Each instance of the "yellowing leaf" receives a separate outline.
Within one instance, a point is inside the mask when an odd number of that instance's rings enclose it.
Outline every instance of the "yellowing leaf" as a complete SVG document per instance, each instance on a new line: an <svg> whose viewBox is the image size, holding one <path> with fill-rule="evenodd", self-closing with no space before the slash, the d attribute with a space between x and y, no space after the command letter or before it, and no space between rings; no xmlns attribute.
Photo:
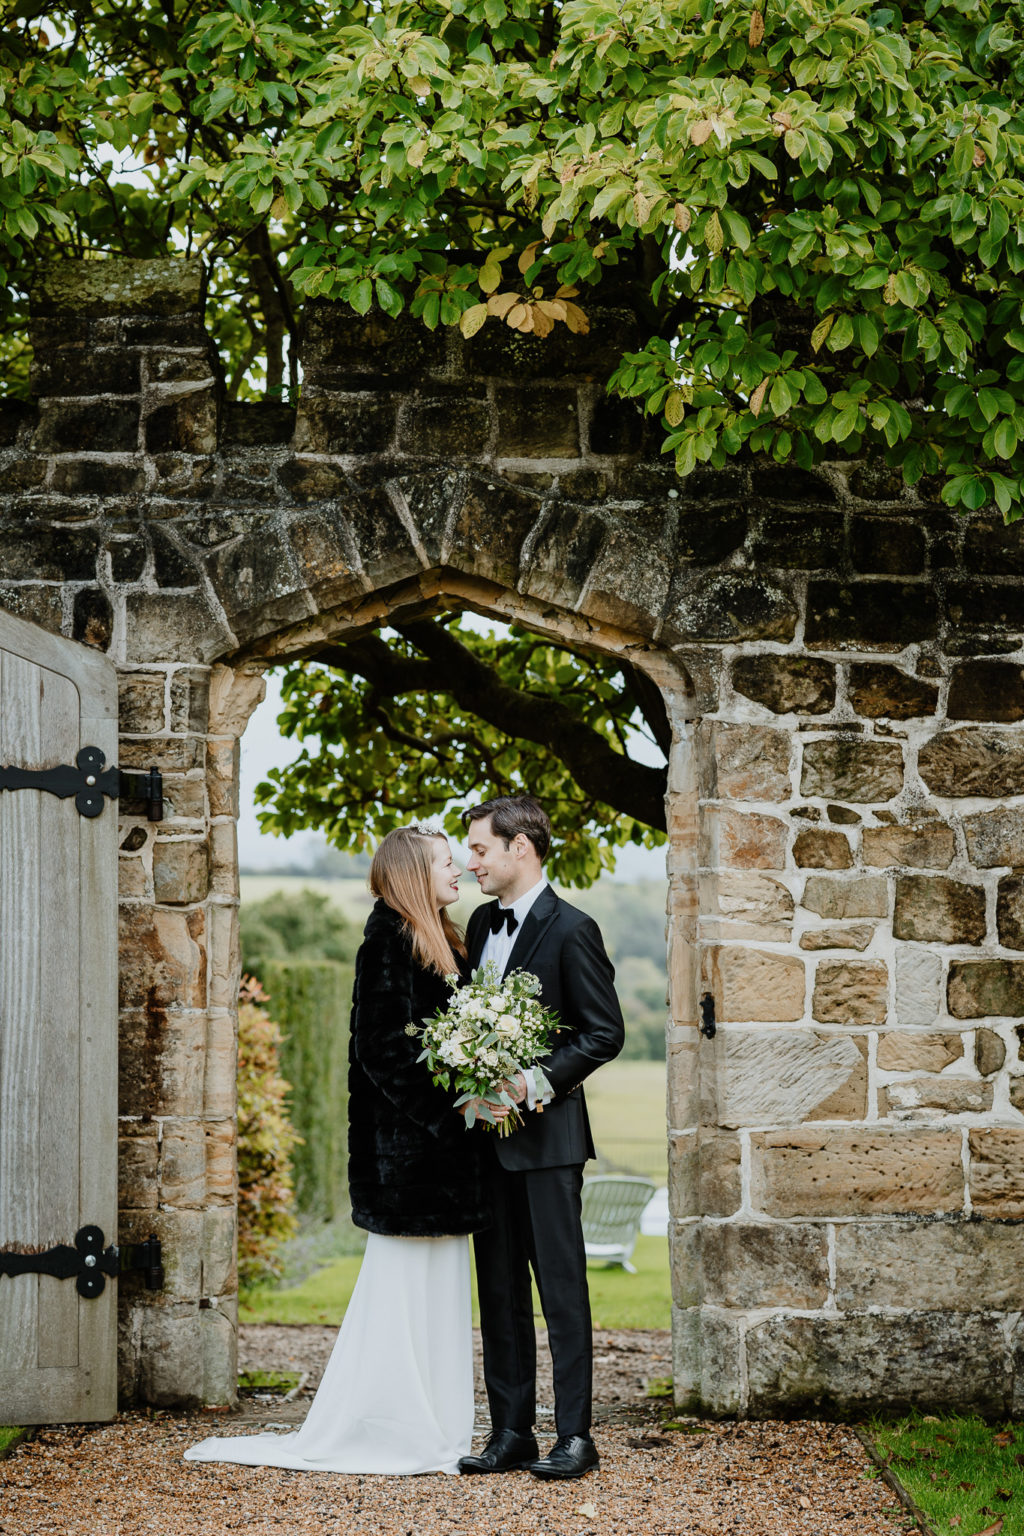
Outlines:
<svg viewBox="0 0 1024 1536"><path fill-rule="evenodd" d="M515 329L524 329L523 322L527 314L526 305L520 300L516 299L506 312L505 318L508 325Z"/></svg>
<svg viewBox="0 0 1024 1536"><path fill-rule="evenodd" d="M691 143L697 146L704 144L713 133L713 124L707 119L700 119L690 125L689 136Z"/></svg>
<svg viewBox="0 0 1024 1536"><path fill-rule="evenodd" d="M536 259L536 253L541 243L540 241L535 241L526 247L520 255L518 262L518 269L521 274L525 274L528 269L532 266Z"/></svg>
<svg viewBox="0 0 1024 1536"><path fill-rule="evenodd" d="M760 11L756 10L752 12L748 36L748 43L751 48L759 46L764 36L765 28L763 15Z"/></svg>
<svg viewBox="0 0 1024 1536"><path fill-rule="evenodd" d="M414 167L419 167L423 164L428 148L428 144L426 139L420 139L411 146L407 151L406 155L407 163Z"/></svg>
<svg viewBox="0 0 1024 1536"><path fill-rule="evenodd" d="M489 313L503 319L513 306L519 302L519 296L511 291L499 294L492 295L487 302L486 306Z"/></svg>
<svg viewBox="0 0 1024 1536"><path fill-rule="evenodd" d="M540 304L529 305L532 322L533 333L541 337L548 335L554 328L554 321Z"/></svg>
<svg viewBox="0 0 1024 1536"><path fill-rule="evenodd" d="M895 285L895 274L890 274L883 289L883 300L888 305L896 303L897 299Z"/></svg>
<svg viewBox="0 0 1024 1536"><path fill-rule="evenodd" d="M554 321L565 321L567 305L559 300L542 300L535 306Z"/></svg>
<svg viewBox="0 0 1024 1536"><path fill-rule="evenodd" d="M494 253L491 253L481 268L478 277L478 282L481 289L485 294L492 294L498 286L501 280L501 264L495 257Z"/></svg>
<svg viewBox="0 0 1024 1536"><path fill-rule="evenodd" d="M684 205L676 203L673 212L673 223L676 229L682 233L687 233L691 226L692 222L692 216L690 210Z"/></svg>
<svg viewBox="0 0 1024 1536"><path fill-rule="evenodd" d="M987 157L985 149L981 144L975 143L972 159L972 167L979 170L986 162Z"/></svg>
<svg viewBox="0 0 1024 1536"><path fill-rule="evenodd" d="M577 286L570 284L564 284L559 286L556 292L555 299L570 299L576 297L579 291Z"/></svg>
<svg viewBox="0 0 1024 1536"><path fill-rule="evenodd" d="M676 427L680 425L685 415L685 403L681 393L678 389L674 389L669 392L664 405L664 415L670 427Z"/></svg>
<svg viewBox="0 0 1024 1536"><path fill-rule="evenodd" d="M565 303L566 320L569 330L575 334L585 335L589 333L590 326L589 321L583 310L573 303Z"/></svg>
<svg viewBox="0 0 1024 1536"><path fill-rule="evenodd" d="M289 210L287 201L283 195L278 195L271 205L269 212L271 218L281 220L285 218Z"/></svg>
<svg viewBox="0 0 1024 1536"><path fill-rule="evenodd" d="M756 388L751 395L749 403L749 408L754 415L758 416L764 403L765 397L769 385L769 381L766 377Z"/></svg>
<svg viewBox="0 0 1024 1536"><path fill-rule="evenodd" d="M650 217L653 202L640 188L636 188L633 195L633 206L634 216L638 227L642 227Z"/></svg>
<svg viewBox="0 0 1024 1536"><path fill-rule="evenodd" d="M714 254L718 254L723 249L724 237L717 211L713 211L706 224L704 237L709 250Z"/></svg>
<svg viewBox="0 0 1024 1536"><path fill-rule="evenodd" d="M827 316L816 325L811 335L811 344L813 349L816 353L824 343L835 321L835 314Z"/></svg>
<svg viewBox="0 0 1024 1536"><path fill-rule="evenodd" d="M487 303L480 303L471 307L462 313L459 323L462 334L468 338L474 336L481 328L488 317L489 310Z"/></svg>

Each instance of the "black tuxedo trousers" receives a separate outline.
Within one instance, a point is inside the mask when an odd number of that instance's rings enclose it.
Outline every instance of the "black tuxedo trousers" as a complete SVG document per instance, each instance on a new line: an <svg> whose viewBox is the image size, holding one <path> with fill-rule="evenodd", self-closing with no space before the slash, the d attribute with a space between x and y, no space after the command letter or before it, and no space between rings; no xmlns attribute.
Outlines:
<svg viewBox="0 0 1024 1536"><path fill-rule="evenodd" d="M614 973L596 923L547 889L541 893L521 927L505 970L530 970L541 982L540 1000L559 1015L560 1028L553 1047L541 1063L555 1096L542 1113L523 1109L524 1125L503 1139L488 1131L484 1157L485 1191L491 1225L474 1235L485 1375L493 1428L530 1431L535 1417L536 1348L530 1279L533 1270L548 1332L554 1381L557 1435L589 1434L592 1397L592 1336L581 1213L582 1163L594 1153L582 1085L584 1078L620 1052L625 1032L613 984ZM470 964L477 966L489 927L489 906L474 912L467 933Z"/></svg>

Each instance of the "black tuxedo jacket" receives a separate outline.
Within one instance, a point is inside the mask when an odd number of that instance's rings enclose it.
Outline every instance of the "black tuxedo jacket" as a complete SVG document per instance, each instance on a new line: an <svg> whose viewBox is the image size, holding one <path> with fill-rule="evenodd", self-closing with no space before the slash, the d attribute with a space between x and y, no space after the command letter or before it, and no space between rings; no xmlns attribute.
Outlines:
<svg viewBox="0 0 1024 1536"><path fill-rule="evenodd" d="M554 1091L554 1100L540 1113L523 1109L523 1124L505 1138L490 1132L499 1162L510 1171L581 1164L595 1155L582 1085L588 1074L620 1053L624 1040L624 1023L613 984L614 972L597 925L591 918L559 898L547 885L532 907L517 934L505 971L531 971L541 982L540 1000L559 1015L560 1028L550 1053L539 1061ZM467 927L467 945L471 968L478 966L489 929L489 914L498 903L490 902L474 911Z"/></svg>

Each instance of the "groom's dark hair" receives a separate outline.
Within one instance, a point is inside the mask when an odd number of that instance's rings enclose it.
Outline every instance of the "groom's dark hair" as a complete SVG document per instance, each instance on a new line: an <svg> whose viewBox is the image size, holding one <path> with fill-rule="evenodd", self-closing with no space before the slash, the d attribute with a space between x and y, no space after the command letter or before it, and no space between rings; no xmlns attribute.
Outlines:
<svg viewBox="0 0 1024 1536"><path fill-rule="evenodd" d="M464 811L461 820L468 829L473 822L490 817L493 832L501 838L507 848L512 840L521 833L532 843L541 861L546 857L551 844L551 824L547 814L538 800L530 796L502 796L479 804Z"/></svg>

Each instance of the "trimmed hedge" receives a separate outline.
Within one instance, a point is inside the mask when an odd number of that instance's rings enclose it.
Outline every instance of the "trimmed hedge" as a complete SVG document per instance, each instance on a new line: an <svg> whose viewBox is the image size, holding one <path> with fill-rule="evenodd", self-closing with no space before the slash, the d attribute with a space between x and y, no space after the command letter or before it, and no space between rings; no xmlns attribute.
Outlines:
<svg viewBox="0 0 1024 1536"><path fill-rule="evenodd" d="M292 1152L297 1209L305 1216L327 1221L347 1211L347 1055L354 967L335 961L268 961L262 978L274 1016L282 1027L281 1070L292 1088L290 1110L293 1127L304 1140Z"/></svg>
<svg viewBox="0 0 1024 1536"><path fill-rule="evenodd" d="M280 1073L281 1031L266 1009L267 996L256 979L243 976L239 992L238 1037L238 1266L240 1285L248 1286L277 1277L281 1273L280 1247L297 1232L292 1166L297 1140L287 1101L289 1086Z"/></svg>

